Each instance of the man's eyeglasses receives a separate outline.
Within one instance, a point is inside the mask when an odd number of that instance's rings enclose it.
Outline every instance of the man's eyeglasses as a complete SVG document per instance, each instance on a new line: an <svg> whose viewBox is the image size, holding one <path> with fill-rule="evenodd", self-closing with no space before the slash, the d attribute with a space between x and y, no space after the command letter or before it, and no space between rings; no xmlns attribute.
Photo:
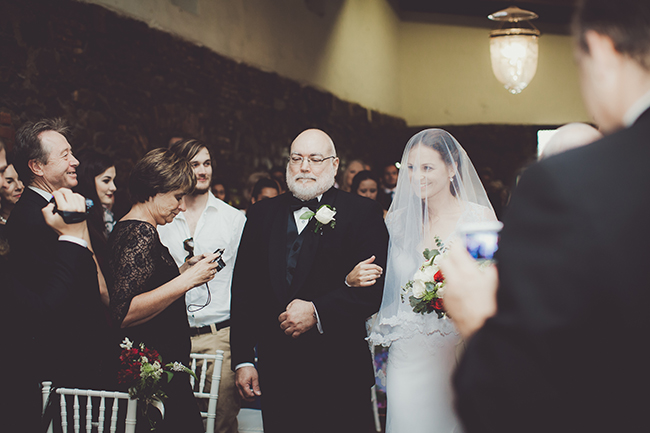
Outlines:
<svg viewBox="0 0 650 433"><path fill-rule="evenodd" d="M185 262L194 256L194 243L193 238L189 238L183 241L183 247L184 249L188 254L184 260Z"/></svg>
<svg viewBox="0 0 650 433"><path fill-rule="evenodd" d="M331 156L323 158L314 156L306 157L306 158L302 156L298 155L291 155L289 158L289 163L292 165L302 165L303 161L306 159L311 166L320 166L325 160L329 159L336 158L336 156Z"/></svg>

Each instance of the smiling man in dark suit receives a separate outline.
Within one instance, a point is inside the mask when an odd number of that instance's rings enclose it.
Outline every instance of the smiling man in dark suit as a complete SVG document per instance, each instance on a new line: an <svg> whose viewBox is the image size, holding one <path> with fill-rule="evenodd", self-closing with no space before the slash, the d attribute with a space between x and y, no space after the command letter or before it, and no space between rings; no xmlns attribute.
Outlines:
<svg viewBox="0 0 650 433"><path fill-rule="evenodd" d="M650 330L650 274L649 269L650 207L650 2L635 0L586 0L578 7L573 25L582 90L586 106L606 138L549 158L527 169L518 185L505 218L498 255L498 286L496 302L488 296L496 290L496 272L489 281L483 278L474 263L459 249L453 249L449 262L440 264L447 281L445 304L469 344L455 376L458 410L468 432L650 432L649 402L650 359L647 341Z"/></svg>
<svg viewBox="0 0 650 433"><path fill-rule="evenodd" d="M68 256L60 257L64 248L77 248L65 242L63 248L58 240L69 241L65 234L61 235L46 223L42 212L57 191L68 190L77 185L76 170L78 163L66 138L67 129L62 119L47 119L36 122L27 122L17 131L14 153L14 164L20 176L28 186L15 207L6 225L10 249L9 263L16 278L25 289L25 295L34 295L25 301L27 305L15 323L27 335L31 353L24 356L41 356L46 352L48 360L32 375L40 380L52 380L56 386L79 387L95 387L106 386L101 373L101 363L105 361L106 339L108 328L99 296L97 273L89 237L81 240L84 261L82 266L76 265L80 261L70 254L70 266L75 264L75 270L69 276L69 282L63 291L56 285L50 284L50 277L62 269L61 260L66 260ZM73 362L66 356L80 350L84 353Z"/></svg>
<svg viewBox="0 0 650 433"><path fill-rule="evenodd" d="M71 146L66 137L68 129L62 119L45 119L37 122L27 122L17 131L14 153L14 165L21 179L27 186L21 198L16 205L7 223L7 234L11 250L11 259L13 264L24 276L26 285L37 290L42 284L42 277L48 272L53 260L53 254L57 244L57 236L45 222L40 210L47 205L52 196L52 192L62 188L71 189L77 185L76 168L79 163L73 155ZM35 268L44 272L34 272Z"/></svg>
<svg viewBox="0 0 650 433"><path fill-rule="evenodd" d="M333 186L339 163L333 141L323 131L312 129L303 132L293 141L287 171L288 193L257 203L250 209L240 245L232 288L231 329L232 358L238 387L243 398L249 400L262 394L262 409L265 433L316 432L365 432L372 426L370 391L374 378L371 357L366 340L365 320L378 310L382 297L383 277L370 287L351 288L347 286L346 275L361 261L374 255L376 265L385 266L388 237L379 205L373 201L337 190ZM259 357L258 368L253 366L256 345Z"/></svg>

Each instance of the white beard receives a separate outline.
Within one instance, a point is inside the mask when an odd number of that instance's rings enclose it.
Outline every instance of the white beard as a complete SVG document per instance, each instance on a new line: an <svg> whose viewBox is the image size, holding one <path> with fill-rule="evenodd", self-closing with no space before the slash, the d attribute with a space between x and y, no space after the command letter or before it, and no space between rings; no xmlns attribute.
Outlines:
<svg viewBox="0 0 650 433"><path fill-rule="evenodd" d="M322 172L320 176L317 176L312 173L303 173L301 172L292 177L290 173L289 167L287 164L286 174L287 184L289 189L296 198L305 201L310 200L324 193L334 185L335 181L334 171L331 165L328 170ZM311 179L316 181L307 184L303 184L299 179Z"/></svg>

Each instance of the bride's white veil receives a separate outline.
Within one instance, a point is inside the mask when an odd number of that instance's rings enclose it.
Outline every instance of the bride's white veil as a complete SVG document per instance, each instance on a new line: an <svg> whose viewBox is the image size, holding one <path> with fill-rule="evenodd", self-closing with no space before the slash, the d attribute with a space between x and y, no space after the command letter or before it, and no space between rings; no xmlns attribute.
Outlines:
<svg viewBox="0 0 650 433"><path fill-rule="evenodd" d="M428 233L428 224L423 223L429 220L428 189L447 188L462 206L462 213L456 224L455 232L459 224L469 222L496 220L494 212L479 177L465 151L450 133L440 129L427 129L413 136L407 144L403 154L394 198L386 217L386 223L390 236L384 292L381 308L371 327L369 339L375 344L387 346L399 338L407 338L418 332L426 334L437 332L444 334L454 332L453 324L447 319L438 319L436 313L421 315L413 312L407 300L404 304L401 299L402 287L413 277L415 272L424 260L422 253L425 248L436 247L433 241L435 233ZM410 176L409 171L420 167L420 156L424 148L434 149L439 153L446 166L440 182L422 186L418 175ZM443 241L450 241L449 237Z"/></svg>

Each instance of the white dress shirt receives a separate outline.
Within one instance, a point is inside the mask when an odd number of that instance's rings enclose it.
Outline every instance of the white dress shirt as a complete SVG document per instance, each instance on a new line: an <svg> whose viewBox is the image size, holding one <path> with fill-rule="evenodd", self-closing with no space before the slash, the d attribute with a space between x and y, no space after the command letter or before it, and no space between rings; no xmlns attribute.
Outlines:
<svg viewBox="0 0 650 433"><path fill-rule="evenodd" d="M246 219L245 215L238 210L208 193L208 198L206 206L197 223L193 236L191 235L184 212L180 212L172 222L158 227L159 234L162 242L169 250L176 263L180 268L188 254L182 243L189 238L193 238L195 256L205 253L210 254L221 248L225 248L222 258L226 264L225 268L218 272L212 280L208 282L211 295L211 301L205 308L199 308L207 303L208 295L205 283L188 291L185 296L189 325L193 327L201 327L216 323L220 323L230 318L230 307L231 289L233 270L241 236Z"/></svg>

